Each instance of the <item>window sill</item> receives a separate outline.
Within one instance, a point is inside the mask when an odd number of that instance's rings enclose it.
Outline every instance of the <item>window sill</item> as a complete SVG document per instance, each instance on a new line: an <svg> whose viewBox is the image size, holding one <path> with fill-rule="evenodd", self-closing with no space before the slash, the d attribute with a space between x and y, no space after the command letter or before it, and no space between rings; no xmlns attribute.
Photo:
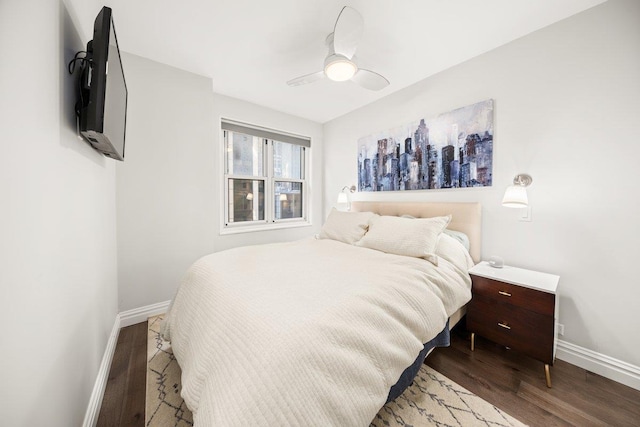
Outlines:
<svg viewBox="0 0 640 427"><path fill-rule="evenodd" d="M305 227L309 227L313 224L307 221L297 221L293 222L289 222L245 226L241 226L222 228L219 234L222 235L229 235L246 233L275 230L297 228Z"/></svg>

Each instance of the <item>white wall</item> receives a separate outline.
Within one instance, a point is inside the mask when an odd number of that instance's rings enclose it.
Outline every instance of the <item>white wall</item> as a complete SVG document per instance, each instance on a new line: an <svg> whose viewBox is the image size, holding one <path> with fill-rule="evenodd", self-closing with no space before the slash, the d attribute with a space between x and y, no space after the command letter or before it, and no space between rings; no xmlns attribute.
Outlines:
<svg viewBox="0 0 640 427"><path fill-rule="evenodd" d="M42 0L35 1L3 0L0 4L0 124L0 193L3 197L0 212L0 321L2 327L0 377L4 381L0 391L1 424L9 426L76 426L81 424L117 310L117 283L115 203L115 165L76 137L75 128L73 78L66 73L66 64L76 51L84 48L85 39L80 37L72 20L73 13L62 2Z"/></svg>
<svg viewBox="0 0 640 427"><path fill-rule="evenodd" d="M185 270L197 259L206 254L237 246L298 239L318 231L322 209L321 171L322 167L322 125L246 102L212 93L210 79L130 54L122 54L129 93L128 123L125 162L117 165L119 296L119 307L121 311L172 299ZM313 227L219 236L222 200L220 159L221 147L219 123L222 117L312 137Z"/></svg>
<svg viewBox="0 0 640 427"><path fill-rule="evenodd" d="M637 274L640 202L636 196L638 192L640 147L637 138L640 113L640 2L630 0L610 1L461 64L324 125L325 163L325 212L331 208L341 187L357 183L357 139L365 135L490 98L495 99L494 184L492 188L355 194L354 200L425 201L480 201L483 205L483 257L500 254L509 264L560 274L560 322L565 325L565 340L638 366L640 362L640 344L637 338L637 310L640 293ZM517 212L500 206L503 191L516 174L523 172L533 176L533 184L528 190L534 218L530 223L517 221Z"/></svg>

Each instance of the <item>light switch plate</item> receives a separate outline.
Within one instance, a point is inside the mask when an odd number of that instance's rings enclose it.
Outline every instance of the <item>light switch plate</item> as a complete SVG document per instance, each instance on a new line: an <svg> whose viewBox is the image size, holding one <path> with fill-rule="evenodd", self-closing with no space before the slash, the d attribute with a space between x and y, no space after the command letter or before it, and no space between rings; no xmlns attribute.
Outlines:
<svg viewBox="0 0 640 427"><path fill-rule="evenodd" d="M532 211L530 206L528 206L525 208L520 209L520 212L519 221L530 222L532 221Z"/></svg>

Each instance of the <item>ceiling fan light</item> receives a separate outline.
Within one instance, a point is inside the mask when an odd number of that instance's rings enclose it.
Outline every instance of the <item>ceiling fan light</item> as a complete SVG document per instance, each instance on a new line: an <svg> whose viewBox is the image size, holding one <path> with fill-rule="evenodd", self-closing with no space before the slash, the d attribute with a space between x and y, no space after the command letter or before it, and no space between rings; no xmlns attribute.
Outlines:
<svg viewBox="0 0 640 427"><path fill-rule="evenodd" d="M338 57L333 60L326 63L324 71L328 78L334 81L345 81L351 79L357 71L357 66L353 62L346 58L342 57Z"/></svg>

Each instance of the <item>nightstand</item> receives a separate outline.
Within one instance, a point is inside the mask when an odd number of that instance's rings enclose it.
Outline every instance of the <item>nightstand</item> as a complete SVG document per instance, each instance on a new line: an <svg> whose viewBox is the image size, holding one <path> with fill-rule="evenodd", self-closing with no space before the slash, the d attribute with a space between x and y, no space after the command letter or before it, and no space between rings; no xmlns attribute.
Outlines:
<svg viewBox="0 0 640 427"><path fill-rule="evenodd" d="M471 333L471 350L474 350L476 333L500 344L539 360L544 363L547 387L551 387L551 380L549 365L553 365L557 344L556 320L558 316L558 303L556 295L559 276L513 267L493 268L486 262L481 262L468 271L472 279L472 298L467 310L467 328Z"/></svg>

